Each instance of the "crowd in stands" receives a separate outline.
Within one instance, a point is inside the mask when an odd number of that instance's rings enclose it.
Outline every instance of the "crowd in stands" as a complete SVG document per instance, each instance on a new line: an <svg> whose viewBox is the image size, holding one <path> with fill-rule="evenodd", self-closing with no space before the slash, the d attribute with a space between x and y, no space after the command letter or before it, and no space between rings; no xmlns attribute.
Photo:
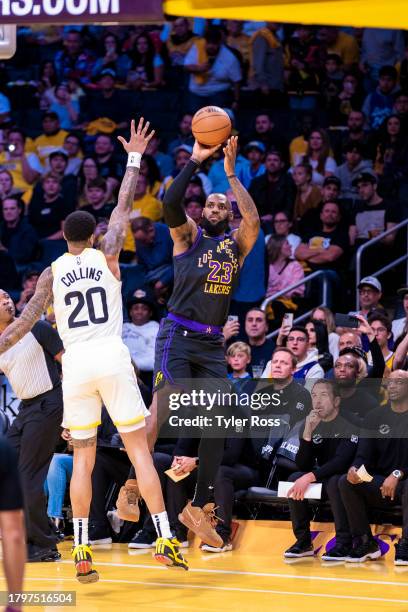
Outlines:
<svg viewBox="0 0 408 612"><path fill-rule="evenodd" d="M194 140L191 131L192 116L202 105L217 105L227 110L240 146L235 173L253 197L261 219L261 232L243 267L224 332L231 381L263 377L273 379L275 388L296 406L290 417L290 428L298 426L299 455L292 457L293 496L289 505L297 542L287 556L313 555L304 492L308 483L323 481L336 523L337 559L353 556L356 561L379 555L369 527L365 501L380 507L402 501L404 529L398 556L408 564L408 456L407 445L408 383L401 370L407 367L408 339L408 293L400 267L380 279L372 274L408 249L402 231L391 231L372 247L363 263L361 282L356 286L356 249L408 218L408 34L403 31L228 21L214 23L176 18L161 26L51 27L41 31L27 27L19 31L17 57L0 65L0 287L10 293L20 314L33 293L39 272L65 251L62 222L74 209L83 209L95 216L97 242L105 234L126 164L115 137L127 131L130 118L143 115L157 131L144 154L128 233L121 256L125 321L123 335L137 369L149 405L155 340L171 292L173 279L172 240L163 219L162 199L172 181L189 160ZM234 492L263 482L270 455L267 442L257 448L242 439L227 439L215 490L225 551L232 549ZM131 465L121 450L120 438L105 414L97 450L90 538L105 544L119 528L115 516L109 525L104 509L110 481L122 486ZM176 518L193 489L198 441L180 439L175 444L159 439L154 456L166 494L170 520L181 542L187 546L187 535ZM184 202L188 214L198 225L208 194L225 191L233 209L232 231L242 219L224 172L221 150L192 177ZM54 456L47 483L50 494L49 514L58 524L63 517L61 489L71 474L66 453ZM379 409L388 416L387 440L356 441L366 418L377 419ZM318 448L316 431L322 436L346 413L350 416L349 439L333 440ZM320 284L302 283L309 273L324 270L327 283L327 306L315 308ZM149 517L128 546L148 549L156 537ZM335 312L349 312L357 318L354 327L336 326ZM373 483L361 485L356 470L363 464L375 475ZM168 467L191 476L176 484L163 475ZM310 317L299 325L284 317L287 312L295 317L314 307ZM360 536L359 547L351 549L353 537ZM391 471L403 472L393 482ZM53 324L53 313L50 309L45 316Z"/></svg>

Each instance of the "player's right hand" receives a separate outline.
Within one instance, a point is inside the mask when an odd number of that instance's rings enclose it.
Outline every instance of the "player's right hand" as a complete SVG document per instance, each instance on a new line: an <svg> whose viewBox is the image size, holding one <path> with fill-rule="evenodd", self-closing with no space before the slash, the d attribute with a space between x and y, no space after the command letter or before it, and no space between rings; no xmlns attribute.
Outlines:
<svg viewBox="0 0 408 612"><path fill-rule="evenodd" d="M137 130L136 131L134 119L131 122L131 130L130 139L128 143L122 136L118 136L118 140L120 141L127 153L137 152L143 154L145 151L149 142L153 136L156 130L152 130L148 133L149 128L150 124L148 120L144 125L144 119L145 118L141 117L138 124Z"/></svg>
<svg viewBox="0 0 408 612"><path fill-rule="evenodd" d="M213 155L221 146L221 144L211 147L200 144L196 139L195 141L191 158L192 159L200 164L207 159Z"/></svg>

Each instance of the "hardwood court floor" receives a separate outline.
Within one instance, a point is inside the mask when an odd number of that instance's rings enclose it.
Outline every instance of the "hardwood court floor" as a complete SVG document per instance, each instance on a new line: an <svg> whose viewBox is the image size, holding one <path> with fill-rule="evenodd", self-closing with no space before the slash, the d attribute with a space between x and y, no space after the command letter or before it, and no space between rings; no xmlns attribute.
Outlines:
<svg viewBox="0 0 408 612"><path fill-rule="evenodd" d="M277 612L315 612L324 607L332 612L349 611L408 612L408 567L393 567L393 545L386 556L379 560L361 565L323 564L318 557L289 563L283 561L282 550L294 541L288 523L259 521L246 523L239 531L236 550L217 555L201 552L196 544L188 550L189 572L168 570L154 562L150 551L128 551L126 545L115 544L109 549L95 548L95 565L100 573L100 582L90 585L81 585L75 580L73 564L69 552L71 544L65 541L59 548L64 559L57 563L29 564L26 571L25 590L75 590L77 599L76 610L87 612L140 610L233 611L258 612L262 610ZM321 531L315 526L318 532L314 542L316 550L326 541L329 531ZM44 610L64 610L68 612L70 608L49 607ZM0 590L5 588L4 578L0 574Z"/></svg>

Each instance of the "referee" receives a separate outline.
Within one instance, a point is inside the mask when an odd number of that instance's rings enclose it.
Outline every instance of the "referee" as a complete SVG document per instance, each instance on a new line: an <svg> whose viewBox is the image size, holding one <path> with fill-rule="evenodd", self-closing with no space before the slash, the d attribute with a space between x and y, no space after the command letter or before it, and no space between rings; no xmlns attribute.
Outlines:
<svg viewBox="0 0 408 612"><path fill-rule="evenodd" d="M23 500L17 464L17 456L5 437L0 437L0 528L2 536L2 551L4 571L8 590L9 593L20 593L23 589L24 566L26 557L24 534ZM6 612L21 609L20 606L7 606Z"/></svg>
<svg viewBox="0 0 408 612"><path fill-rule="evenodd" d="M17 452L20 473L24 496L28 554L28 561L56 561L60 556L56 548L57 537L49 522L46 511L46 502L43 488L53 454L61 432L63 405L60 377L55 359L59 361L64 347L57 333L47 322L39 321L18 343L0 356L0 369L7 377L16 395L21 401L18 415L7 433L8 440ZM14 320L15 308L10 296L0 289L0 336Z"/></svg>

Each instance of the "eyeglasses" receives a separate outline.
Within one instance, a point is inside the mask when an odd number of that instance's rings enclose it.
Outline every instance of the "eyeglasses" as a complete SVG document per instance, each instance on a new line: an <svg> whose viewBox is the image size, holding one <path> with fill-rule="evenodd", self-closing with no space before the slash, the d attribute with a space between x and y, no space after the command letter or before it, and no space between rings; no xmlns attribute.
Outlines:
<svg viewBox="0 0 408 612"><path fill-rule="evenodd" d="M297 337L289 336L287 339L288 342L299 342L306 343L307 341L307 339L306 338L302 336L303 337Z"/></svg>
<svg viewBox="0 0 408 612"><path fill-rule="evenodd" d="M380 327L376 328L372 328L375 334L378 332L382 333L387 332L387 329L384 327Z"/></svg>

